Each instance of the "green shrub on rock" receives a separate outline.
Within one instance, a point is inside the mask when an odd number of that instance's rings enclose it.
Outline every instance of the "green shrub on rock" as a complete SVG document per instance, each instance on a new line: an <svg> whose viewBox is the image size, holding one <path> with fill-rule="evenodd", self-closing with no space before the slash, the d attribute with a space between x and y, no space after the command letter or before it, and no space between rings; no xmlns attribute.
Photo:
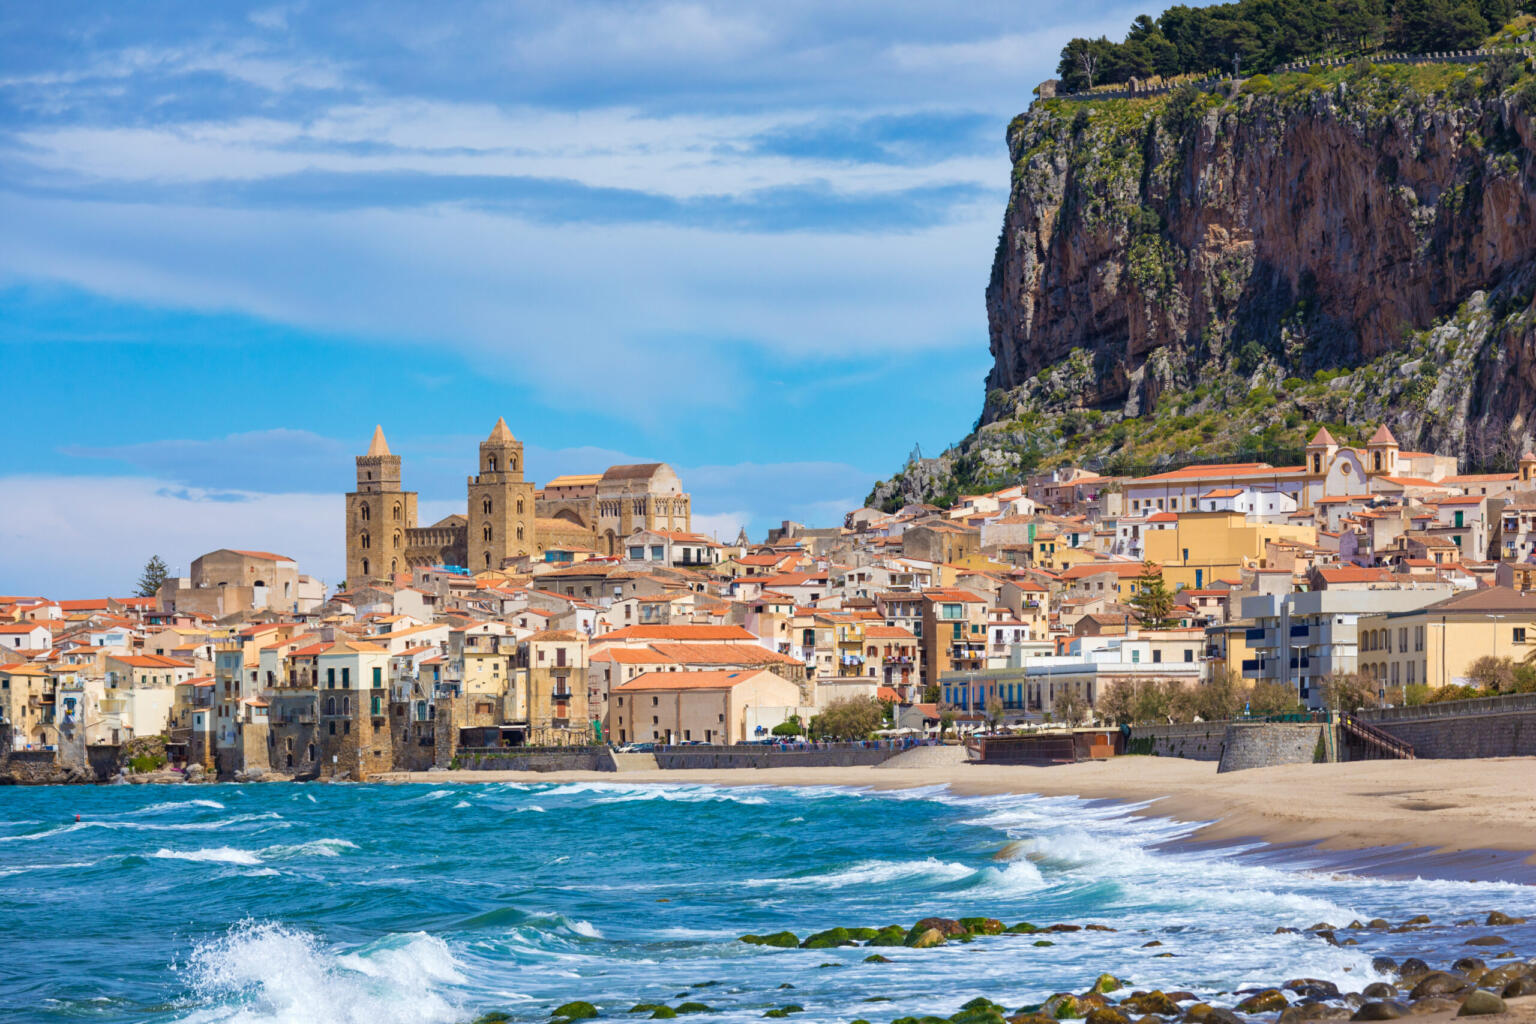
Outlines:
<svg viewBox="0 0 1536 1024"><path fill-rule="evenodd" d="M800 941L794 933L787 931L762 935L750 934L741 936L739 941L750 944L786 948L795 948L800 945Z"/></svg>
<svg viewBox="0 0 1536 1024"><path fill-rule="evenodd" d="M856 945L855 941L847 928L841 927L837 927L813 934L800 943L800 949L820 949Z"/></svg>

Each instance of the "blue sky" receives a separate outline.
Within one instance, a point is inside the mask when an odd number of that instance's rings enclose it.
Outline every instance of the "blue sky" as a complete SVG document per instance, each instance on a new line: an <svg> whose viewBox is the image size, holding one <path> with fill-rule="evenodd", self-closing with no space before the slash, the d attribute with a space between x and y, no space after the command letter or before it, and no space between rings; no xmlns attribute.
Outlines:
<svg viewBox="0 0 1536 1024"><path fill-rule="evenodd" d="M1140 6L1115 3L298 3L292 4L55 2L0 9L0 359L4 359L9 437L0 450L0 593L91 594L125 591L152 552L178 567L219 545L281 550L332 583L341 577L340 499L375 422L382 422L427 515L460 509L476 443L502 414L527 447L535 479L640 459L672 462L695 497L696 527L731 537L743 523L755 537L784 518L831 525L919 442L936 450L970 429L989 363L983 292L1007 194L1004 130L1073 34L1121 36Z"/></svg>

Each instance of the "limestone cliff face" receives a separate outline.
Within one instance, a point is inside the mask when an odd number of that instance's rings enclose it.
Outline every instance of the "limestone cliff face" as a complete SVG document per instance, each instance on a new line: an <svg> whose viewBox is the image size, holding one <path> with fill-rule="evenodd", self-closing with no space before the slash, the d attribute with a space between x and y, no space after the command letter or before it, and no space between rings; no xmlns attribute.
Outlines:
<svg viewBox="0 0 1536 1024"><path fill-rule="evenodd" d="M986 298L994 365L978 430L926 471L952 474L951 489L986 485L1065 459L1140 466L1195 456L1299 448L1311 422L1369 427L1386 420L1405 446L1458 454L1476 466L1509 463L1532 438L1536 377L1536 144L1531 87L1509 69L1380 66L1251 79L1230 95L1189 91L1152 99L1039 101L1009 126L1012 187ZM888 504L914 495L900 476L871 496Z"/></svg>
<svg viewBox="0 0 1536 1024"><path fill-rule="evenodd" d="M1010 416L1018 403L996 394L1028 386L1041 374L1076 362L1076 379L1058 383L1058 403L1138 414L1154 409L1168 388L1180 394L1231 370L1246 380L1266 366L1287 379L1358 367L1413 347L1415 334L1454 316L1479 291L1495 297L1498 317L1462 339L1478 350L1470 369L1430 410L1422 393L1390 419L1403 443L1463 452L1470 432L1529 437L1526 419L1536 382L1530 300L1536 252L1536 189L1532 188L1532 122L1518 91L1481 89L1476 77L1418 91L1410 69L1370 69L1332 81L1309 75L1253 80L1233 97L1189 94L1158 100L1040 102L1009 127L1014 183L986 299L994 362L984 424Z"/></svg>

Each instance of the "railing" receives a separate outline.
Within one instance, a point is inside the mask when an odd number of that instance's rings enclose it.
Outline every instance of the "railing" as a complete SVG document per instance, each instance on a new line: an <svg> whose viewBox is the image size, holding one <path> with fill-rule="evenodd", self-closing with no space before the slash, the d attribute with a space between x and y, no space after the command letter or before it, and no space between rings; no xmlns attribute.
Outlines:
<svg viewBox="0 0 1536 1024"><path fill-rule="evenodd" d="M1375 722L1403 721L1485 714L1498 714L1528 711L1536 711L1536 694L1508 694L1491 697L1439 702L1410 706L1361 710L1361 716Z"/></svg>
<svg viewBox="0 0 1536 1024"><path fill-rule="evenodd" d="M1345 730L1385 755L1401 759L1415 759L1413 747L1388 733L1350 715L1342 715L1340 721Z"/></svg>

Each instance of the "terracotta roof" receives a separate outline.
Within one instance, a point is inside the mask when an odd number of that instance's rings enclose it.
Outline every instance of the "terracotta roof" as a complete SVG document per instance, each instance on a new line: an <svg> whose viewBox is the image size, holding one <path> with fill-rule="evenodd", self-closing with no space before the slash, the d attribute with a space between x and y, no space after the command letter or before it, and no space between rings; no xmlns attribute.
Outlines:
<svg viewBox="0 0 1536 1024"><path fill-rule="evenodd" d="M865 638L869 640L917 640L916 635L904 628L881 625L867 625L864 630Z"/></svg>
<svg viewBox="0 0 1536 1024"><path fill-rule="evenodd" d="M709 641L734 641L757 642L759 638L741 626L731 625L631 625L594 637L595 642L627 639L638 640Z"/></svg>
<svg viewBox="0 0 1536 1024"><path fill-rule="evenodd" d="M651 649L676 662L683 664L755 665L772 664L803 665L798 659L754 644L744 643L707 644L669 643L650 644Z"/></svg>
<svg viewBox="0 0 1536 1024"><path fill-rule="evenodd" d="M1307 446L1337 445L1336 441L1325 426L1321 426Z"/></svg>
<svg viewBox="0 0 1536 1024"><path fill-rule="evenodd" d="M294 561L287 556L270 552L248 550L230 549L233 553L260 560L277 561Z"/></svg>
<svg viewBox="0 0 1536 1024"><path fill-rule="evenodd" d="M1393 445L1397 445L1398 442L1384 422L1379 426L1377 430L1368 441L1368 445L1376 445L1380 444Z"/></svg>
<svg viewBox="0 0 1536 1024"><path fill-rule="evenodd" d="M745 669L733 671L646 672L614 688L615 691L677 690L703 690L726 689L742 684L768 673L764 670Z"/></svg>

